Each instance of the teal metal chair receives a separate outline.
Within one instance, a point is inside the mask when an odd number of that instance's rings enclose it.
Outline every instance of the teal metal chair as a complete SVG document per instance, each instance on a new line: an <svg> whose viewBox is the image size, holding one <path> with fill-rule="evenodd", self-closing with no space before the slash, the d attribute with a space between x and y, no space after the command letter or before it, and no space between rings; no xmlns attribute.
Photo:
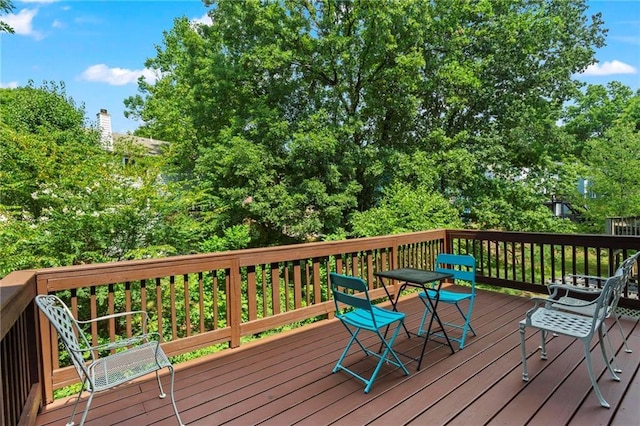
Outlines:
<svg viewBox="0 0 640 426"><path fill-rule="evenodd" d="M336 315L348 331L351 337L346 347L333 370L333 373L343 370L365 383L365 393L369 392L381 368L384 363L390 364L402 369L406 376L410 374L392 348L394 342L404 321L405 314L403 313L377 307L371 303L366 283L361 278L334 273L330 273L330 281L336 309ZM344 365L343 362L351 347L355 342L364 353L378 358L378 362L369 380ZM381 350L377 352L369 349L357 338L362 329L374 333L380 340L382 344ZM396 325L388 341L380 331L382 328L386 331L395 323Z"/></svg>
<svg viewBox="0 0 640 426"><path fill-rule="evenodd" d="M437 256L436 260L435 271L439 272L452 274L454 282L459 280L469 282L471 287L469 292L441 290L438 292L434 290L427 290L431 299L438 299L438 303L454 304L463 319L459 322L442 322L445 327L461 330L461 336L459 337L448 334L449 339L458 342L459 349L463 349L465 344L467 334L470 332L475 336L476 334L470 323L475 296L475 287L476 265L475 258L470 255L466 255L446 254L442 253ZM429 305L426 301L427 296L423 291L419 295L425 305L425 309L419 329L418 334L421 335L427 331L424 326L427 318L430 313ZM465 313L460 305L464 301L468 301L468 305ZM442 336L438 331L430 333L433 335Z"/></svg>

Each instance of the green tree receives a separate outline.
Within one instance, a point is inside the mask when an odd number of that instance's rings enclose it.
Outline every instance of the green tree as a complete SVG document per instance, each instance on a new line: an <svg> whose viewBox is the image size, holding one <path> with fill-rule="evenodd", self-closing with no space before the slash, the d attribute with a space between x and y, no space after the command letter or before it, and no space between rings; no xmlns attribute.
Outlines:
<svg viewBox="0 0 640 426"><path fill-rule="evenodd" d="M588 188L590 195L583 200L586 206L585 214L588 220L588 224L594 225L594 231L603 231L605 218L610 217L625 217L640 216L640 158L640 131L636 128L636 123L628 122L619 122L604 133L603 137L589 139L586 156L586 171L589 182Z"/></svg>
<svg viewBox="0 0 640 426"><path fill-rule="evenodd" d="M630 88L618 82L611 82L606 87L599 85L588 86L582 95L577 98L576 103L568 106L564 115L566 122L563 129L569 137L573 139L571 154L563 160L563 166L560 171L560 194L581 209L585 221L583 232L603 232L606 217L640 215L640 169L637 165L640 157L640 91L633 92ZM577 192L577 183L580 180L586 181L586 193Z"/></svg>
<svg viewBox="0 0 640 426"><path fill-rule="evenodd" d="M14 6L10 0L0 0L0 16L10 13L14 10ZM5 32L13 34L14 32L13 28L4 21L0 20L0 33Z"/></svg>
<svg viewBox="0 0 640 426"><path fill-rule="evenodd" d="M579 93L575 98L575 102L568 105L565 110L563 116L565 123L564 130L575 138L575 144L572 153L580 157L583 153L587 141L593 138L602 138L608 130L612 128L628 106L632 98L638 97L638 93L634 94L630 88L617 81L612 81L605 86L599 85L588 85L584 91ZM635 121L640 122L637 116Z"/></svg>
<svg viewBox="0 0 640 426"><path fill-rule="evenodd" d="M416 186L397 183L389 186L385 191L379 205L364 212L355 212L351 220L354 235L360 237L374 236L419 231L427 229L446 228L462 228L462 222L459 217L459 212L448 199L424 186Z"/></svg>
<svg viewBox="0 0 640 426"><path fill-rule="evenodd" d="M101 147L98 131L85 122L83 108L78 108L66 95L63 86L47 83L39 88L30 85L15 89L0 89L0 222L0 276L13 270L37 267L57 266L184 253L198 250L194 241L201 237L197 223L188 216L191 199L181 196L171 184L165 183L161 174L162 159L136 153L131 148L116 146L116 154L104 151ZM125 165L122 160L124 151L134 160Z"/></svg>
<svg viewBox="0 0 640 426"><path fill-rule="evenodd" d="M458 200L455 205L479 208L489 171L495 180L544 163L557 150L555 141L566 142L554 128L564 102L576 93L579 84L570 77L593 62L594 49L603 45L604 32L599 14L587 19L585 1L508 0L390 1L209 1L212 26L194 26L185 19L178 19L146 66L157 70L161 78L155 85L140 82L140 94L126 101L129 113L146 121L140 132L173 141L173 165L205 194L203 205L226 216L221 225L251 223L255 244L274 243L349 230L351 214L375 208L390 195L386 189L400 177L432 173L416 169L432 167L435 178L423 183L427 192ZM398 154L425 162L397 167Z"/></svg>

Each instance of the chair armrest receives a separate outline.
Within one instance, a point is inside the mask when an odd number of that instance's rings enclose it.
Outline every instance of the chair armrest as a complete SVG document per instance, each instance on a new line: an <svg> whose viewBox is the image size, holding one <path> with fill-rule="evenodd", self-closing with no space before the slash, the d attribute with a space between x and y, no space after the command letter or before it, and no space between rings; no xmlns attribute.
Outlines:
<svg viewBox="0 0 640 426"><path fill-rule="evenodd" d="M579 278L585 279L596 280L605 281L609 278L607 277L590 275L582 274L571 274L564 276L567 278L574 278L581 279Z"/></svg>
<svg viewBox="0 0 640 426"><path fill-rule="evenodd" d="M112 342L102 343L91 347L89 340L85 340L86 346L82 347L79 352L95 351L114 350L139 344L148 342L150 337L158 336L157 340L160 341L159 334L155 332L147 333L148 315L146 311L138 310L140 311L132 311L116 313L82 321L77 321L79 325L84 325L106 321L124 317L131 317L140 316L141 328L140 332L128 337L125 337Z"/></svg>
<svg viewBox="0 0 640 426"><path fill-rule="evenodd" d="M534 298L540 300L535 303L537 308L543 301L548 308L550 305L554 305L554 308L563 307L571 308L575 308L576 304L562 302L561 300L553 299L551 296L547 298ZM584 301L584 304L581 304L580 307L585 307L593 305L597 303L599 298L597 298L591 301ZM592 294L595 292L585 292L588 294Z"/></svg>
<svg viewBox="0 0 640 426"><path fill-rule="evenodd" d="M535 302L534 308L529 309L526 313L526 320L529 325L531 321L531 317L535 311L539 309L543 304L545 309L552 309L552 304L554 309L558 309L558 307L566 307L569 311L571 308L575 308L575 305L561 302L561 301L553 299L550 297L546 298L542 297L532 297L531 300ZM589 302L585 302L581 307L585 307L593 305L597 303L598 299Z"/></svg>
<svg viewBox="0 0 640 426"><path fill-rule="evenodd" d="M529 299L534 302L534 306L528 310L526 314L528 319L542 304L546 307L548 306L552 303L554 303L553 299L547 298L534 296Z"/></svg>
<svg viewBox="0 0 640 426"><path fill-rule="evenodd" d="M572 292L576 293L592 295L597 295L601 293L601 289L597 288L579 287L574 285L566 284L551 284L547 286L550 293L550 297L554 298L559 291L565 291L565 296Z"/></svg>
<svg viewBox="0 0 640 426"><path fill-rule="evenodd" d="M137 335L111 342L100 344L95 346L83 347L78 350L73 351L79 353L95 351L115 350L131 346L135 346L140 343L146 343L153 341L160 343L160 333L153 332L149 333Z"/></svg>
<svg viewBox="0 0 640 426"><path fill-rule="evenodd" d="M122 317L140 315L141 317L142 335L148 334L146 332L148 320L148 315L146 311L129 311L127 312L116 313L99 317L92 319L82 321L78 320L76 321L80 324L87 324L99 322L103 321Z"/></svg>

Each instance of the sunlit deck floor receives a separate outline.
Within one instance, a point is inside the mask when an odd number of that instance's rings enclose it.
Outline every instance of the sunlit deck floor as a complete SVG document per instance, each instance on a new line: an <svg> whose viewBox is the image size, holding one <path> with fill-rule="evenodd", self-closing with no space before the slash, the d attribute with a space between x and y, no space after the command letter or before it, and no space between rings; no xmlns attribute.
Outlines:
<svg viewBox="0 0 640 426"><path fill-rule="evenodd" d="M325 321L205 358L178 365L176 375L176 399L183 421L191 425L251 425L258 424L281 425L298 424L307 425L362 425L366 424L389 425L411 424L418 425L559 425L563 424L584 425L636 425L640 416L640 327L638 321L625 316L623 326L633 353L625 353L617 326L609 331L622 369L620 382L611 381L594 339L592 348L594 365L602 393L611 405L610 410L600 407L589 382L581 343L565 337L550 337L547 362L540 359L539 334L527 333L530 382L522 382L518 322L532 303L525 298L479 291L472 322L478 336L469 339L465 348L452 355L448 348L429 342L421 371L417 372L415 361L408 364L410 376L405 376L397 369L384 366L369 395L363 392L364 384L342 372L332 375L332 369L347 340L347 333L337 320ZM86 424L176 425L169 399L158 399L155 380L145 380L95 397ZM74 399L56 401L39 415L37 424L65 424ZM417 329L422 309L421 302L414 296L402 296L400 306L407 315L408 329ZM417 355L423 341L401 334L395 343L399 350ZM364 371L374 366L375 357L364 358L356 351L348 360ZM454 317L454 308L442 304L440 311L443 319ZM167 375L162 382L169 385Z"/></svg>

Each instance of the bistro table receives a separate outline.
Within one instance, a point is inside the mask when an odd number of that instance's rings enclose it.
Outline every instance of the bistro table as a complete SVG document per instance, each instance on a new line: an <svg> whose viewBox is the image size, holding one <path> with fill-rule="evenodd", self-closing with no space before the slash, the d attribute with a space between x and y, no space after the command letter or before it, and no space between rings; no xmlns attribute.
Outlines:
<svg viewBox="0 0 640 426"><path fill-rule="evenodd" d="M422 361L433 323L435 318L440 327L448 345L453 353L455 352L444 327L437 313L437 309L439 298L439 292L444 280L454 276L450 273L442 273L433 271L411 268L401 268L397 269L375 272L374 275L380 278L384 289L393 307L393 311L397 311L397 305L400 293L407 287L414 287L422 289L425 293L428 306L432 314L424 341L421 354L419 358L415 359L418 363L417 370L420 370ZM391 280L396 280L402 283L395 298L391 295L385 283L385 278ZM427 290L431 290L435 292L436 298L431 298ZM404 324L402 324L410 339L412 333L410 333ZM426 285L438 281L437 286L431 287ZM421 337L415 333L412 334Z"/></svg>

